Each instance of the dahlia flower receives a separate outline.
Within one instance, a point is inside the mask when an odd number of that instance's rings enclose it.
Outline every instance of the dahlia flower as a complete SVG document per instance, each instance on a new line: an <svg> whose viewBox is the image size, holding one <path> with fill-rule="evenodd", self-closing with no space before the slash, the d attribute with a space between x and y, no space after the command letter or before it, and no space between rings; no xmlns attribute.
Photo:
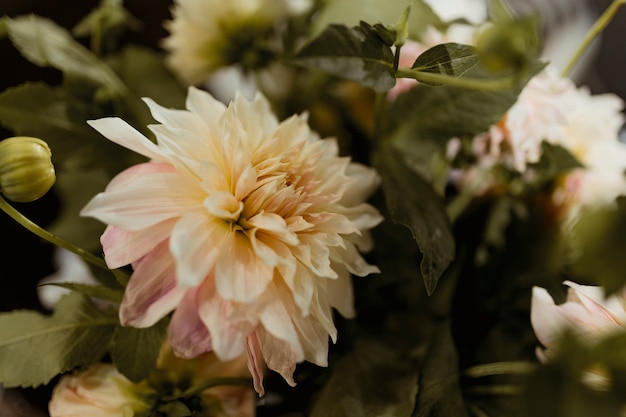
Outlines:
<svg viewBox="0 0 626 417"><path fill-rule="evenodd" d="M190 84L197 85L206 81L210 75L218 69L232 65L239 64L246 68L257 68L264 65L278 25L287 21L289 17L306 12L312 5L311 0L176 0L172 12L173 19L166 22L165 26L170 34L163 42L163 46L168 53L166 62L181 79Z"/></svg>
<svg viewBox="0 0 626 417"><path fill-rule="evenodd" d="M150 162L131 167L112 180L105 191L95 196L82 211L82 215L94 217L109 225L101 239L107 263L111 269L131 264L134 269L120 307L120 321L125 325L146 328L174 310L169 327L169 339L177 356L190 358L212 349L220 360L230 360L246 352L257 390L261 395L264 363L295 386L292 375L297 362L306 360L324 367L327 363L328 337L335 341L337 332L333 322L332 307L348 318L354 315L351 274L362 276L379 271L363 259L358 252L370 249L372 243L367 231L383 220L375 208L364 202L380 183L374 170L339 156L335 139L321 139L308 127L306 115L294 116L280 123L271 112L268 101L259 93L251 102L239 96L227 107L202 90L190 86L185 110L171 110L145 99L158 124L149 126L157 139L156 145L119 118L107 118L93 121L89 124L110 140L150 158Z"/></svg>
<svg viewBox="0 0 626 417"><path fill-rule="evenodd" d="M581 341L591 345L608 336L626 330L626 293L622 292L605 298L603 287L580 285L570 281L563 282L569 287L566 302L558 306L544 288L533 287L531 306L531 323L535 333L543 348L537 348L537 356L543 362L547 362L557 354L557 341L568 330L580 337Z"/></svg>
<svg viewBox="0 0 626 417"><path fill-rule="evenodd" d="M93 365L86 370L80 373L64 375L54 389L48 408L51 417L118 417L134 416L138 413L150 411L157 392L145 383L137 384L133 383L118 372L114 365L101 363Z"/></svg>

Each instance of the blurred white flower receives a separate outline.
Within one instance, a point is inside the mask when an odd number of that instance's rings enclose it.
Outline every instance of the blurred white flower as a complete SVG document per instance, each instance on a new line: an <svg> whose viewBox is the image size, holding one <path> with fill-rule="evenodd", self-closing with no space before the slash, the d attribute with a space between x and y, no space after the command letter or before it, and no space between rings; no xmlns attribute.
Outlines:
<svg viewBox="0 0 626 417"><path fill-rule="evenodd" d="M61 297L65 294L70 292L70 290L54 285L46 285L56 283L77 283L95 285L100 284L92 274L87 264L77 255L69 251L55 246L53 253L53 261L57 271L41 280L37 288L38 295L41 305L45 308L52 310Z"/></svg>

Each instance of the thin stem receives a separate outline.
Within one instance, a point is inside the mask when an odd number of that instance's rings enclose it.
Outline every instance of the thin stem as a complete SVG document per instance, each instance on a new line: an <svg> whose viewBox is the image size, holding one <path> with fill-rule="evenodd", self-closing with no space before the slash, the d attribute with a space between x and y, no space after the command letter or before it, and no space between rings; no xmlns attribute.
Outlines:
<svg viewBox="0 0 626 417"><path fill-rule="evenodd" d="M13 207L0 195L0 208L12 218L28 230L38 236L49 242L74 253L79 256L87 262L102 269L109 271L109 269L103 259L92 254L84 250L45 230L27 218Z"/></svg>
<svg viewBox="0 0 626 417"><path fill-rule="evenodd" d="M441 74L416 70L406 67L399 67L396 74L398 78L411 78L425 83L442 84L457 87L477 90L496 91L505 89L513 86L516 78L511 77L507 77L495 80L487 80L455 77Z"/></svg>
<svg viewBox="0 0 626 417"><path fill-rule="evenodd" d="M464 374L470 377L477 378L487 376L512 374L523 375L527 375L537 368L537 364L530 362L517 362L513 361L509 362L498 362L479 365L471 367L465 370Z"/></svg>
<svg viewBox="0 0 626 417"><path fill-rule="evenodd" d="M225 377L223 378L215 378L209 379L197 385L193 386L186 390L181 394L176 395L167 397L163 400L167 401L171 401L182 398L185 398L197 395L206 390L213 387L225 385L234 385L247 386L252 387L252 381L250 378L246 378L240 377L241 378L231 377Z"/></svg>
<svg viewBox="0 0 626 417"><path fill-rule="evenodd" d="M608 25L613 19L618 10L626 3L626 0L614 0L611 4L599 18L590 29L577 49L566 65L561 74L562 77L567 77L568 75L573 69L580 59L583 54L588 48L592 42Z"/></svg>

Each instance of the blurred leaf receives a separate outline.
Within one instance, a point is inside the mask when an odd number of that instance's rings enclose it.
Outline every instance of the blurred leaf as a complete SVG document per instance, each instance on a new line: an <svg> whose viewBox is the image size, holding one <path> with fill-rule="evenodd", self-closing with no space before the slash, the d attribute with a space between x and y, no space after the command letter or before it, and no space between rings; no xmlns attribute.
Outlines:
<svg viewBox="0 0 626 417"><path fill-rule="evenodd" d="M534 169L541 181L546 181L553 180L559 176L573 169L584 167L578 159L573 154L563 147L559 145L554 145L544 141L541 143L542 151L540 160L536 163L528 165L529 167Z"/></svg>
<svg viewBox="0 0 626 417"><path fill-rule="evenodd" d="M435 289L439 279L455 257L455 244L442 199L423 178L407 168L402 156L391 148L384 148L379 150L375 156L375 163L383 178L383 191L392 220L409 228L421 251L423 256L420 266L421 272L427 292L431 294Z"/></svg>
<svg viewBox="0 0 626 417"><path fill-rule="evenodd" d="M167 417L188 417L193 415L191 410L181 401L173 401L163 404L158 407L158 411L163 414Z"/></svg>
<svg viewBox="0 0 626 417"><path fill-rule="evenodd" d="M293 64L321 70L336 76L356 81L379 92L387 91L395 85L394 55L374 28L365 22L361 22L360 26L349 28L343 25L333 24L329 26L313 40L300 49L292 60Z"/></svg>
<svg viewBox="0 0 626 417"><path fill-rule="evenodd" d="M424 366L420 373L416 405L411 417L468 417L461 389L459 378L459 367L457 353L450 329L450 321L442 321L434 329L426 355L423 361Z"/></svg>
<svg viewBox="0 0 626 417"><path fill-rule="evenodd" d="M413 407L417 376L417 367L416 362L405 349L394 345L392 341L358 340L354 351L342 356L333 368L331 376L324 386L310 414L311 417L396 417L409 416Z"/></svg>
<svg viewBox="0 0 626 417"><path fill-rule="evenodd" d="M72 30L73 36L82 37L92 36L95 40L102 39L105 50L111 50L116 47L120 37L121 37L126 29L139 30L143 24L133 16L124 8L121 0L101 0L100 5L95 8L76 25Z"/></svg>
<svg viewBox="0 0 626 417"><path fill-rule="evenodd" d="M67 289L84 295L89 297L93 297L101 300L114 302L115 303L120 303L123 296L123 292L121 288L117 290L103 285L93 285L70 282L57 282L55 283L42 284L45 285L51 285Z"/></svg>
<svg viewBox="0 0 626 417"><path fill-rule="evenodd" d="M615 206L583 210L580 219L575 226L573 232L572 246L573 250L572 268L573 272L585 280L602 285L607 295L614 294L626 285L626 238L626 197L622 196L618 198Z"/></svg>
<svg viewBox="0 0 626 417"><path fill-rule="evenodd" d="M515 84L510 87L495 91L467 89L446 86L432 87L419 85L398 96L392 105L390 110L391 118L389 126L394 141L404 137L409 142L411 138L422 137L446 142L453 137L471 136L488 131L490 127L499 121L508 110L517 100L519 94L528 80L543 68L544 64L537 62L534 68ZM466 72L464 76L475 79L493 79L493 75L479 65Z"/></svg>
<svg viewBox="0 0 626 417"><path fill-rule="evenodd" d="M104 189L112 177L102 170L91 171L73 170L69 172L62 172L58 174L55 188L62 204L59 214L48 228L49 231L89 251L101 251L100 237L104 231L105 225L99 221L92 218L81 217L79 214L82 209L93 196Z"/></svg>
<svg viewBox="0 0 626 417"><path fill-rule="evenodd" d="M412 68L420 71L436 73L457 77L461 76L477 65L479 59L474 46L465 45L454 43L444 43L435 46L427 50L420 55L413 64ZM440 84L430 84L434 86Z"/></svg>
<svg viewBox="0 0 626 417"><path fill-rule="evenodd" d="M137 328L118 325L113 336L113 342L112 359L119 371L129 379L134 382L138 382L144 379L155 369L159 355L165 336L169 320L165 318L148 328Z"/></svg>
<svg viewBox="0 0 626 417"><path fill-rule="evenodd" d="M13 19L5 17L4 21L8 28L9 37L15 46L26 59L41 67L52 67L67 73L90 81L100 86L104 86L121 95L125 90L124 86L110 68L73 38L65 29L48 19L34 15L17 17Z"/></svg>
<svg viewBox="0 0 626 417"><path fill-rule="evenodd" d="M35 311L21 310L0 314L0 382L6 387L35 387L42 384L46 384L55 376L79 366L86 366L100 359L108 348L115 326L118 322L117 312L113 310L101 310L95 307L88 297L77 293L70 293L59 300L52 316L45 316Z"/></svg>

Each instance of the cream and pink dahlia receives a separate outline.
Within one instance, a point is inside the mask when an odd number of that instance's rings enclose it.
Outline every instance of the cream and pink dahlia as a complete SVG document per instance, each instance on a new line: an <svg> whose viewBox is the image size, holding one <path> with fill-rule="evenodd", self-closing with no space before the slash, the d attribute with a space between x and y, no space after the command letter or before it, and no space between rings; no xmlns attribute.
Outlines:
<svg viewBox="0 0 626 417"><path fill-rule="evenodd" d="M212 349L220 360L230 360L246 352L257 392L263 393L262 379L265 366L280 373L292 386L296 363L306 360L324 367L327 363L329 337L335 342L337 333L333 320L333 307L346 317L354 316L351 275L364 276L379 270L366 262L359 252L369 250L372 244L368 231L383 220L377 210L365 201L379 184L379 176L370 168L338 156L338 146L334 139L321 139L309 128L305 115L294 116L280 123L272 113L268 101L259 93L251 102L239 96L227 107L206 92L190 86L185 110L165 109L149 99L145 100L158 124L149 126L156 138L156 144L119 118L102 118L88 123L110 140L147 157L150 161L127 169L111 181L105 191L95 196L81 212L109 225L101 239L108 267L115 268L130 264L134 268L120 307L120 320L125 326L148 327L173 311L168 337L177 356L190 358Z"/></svg>

